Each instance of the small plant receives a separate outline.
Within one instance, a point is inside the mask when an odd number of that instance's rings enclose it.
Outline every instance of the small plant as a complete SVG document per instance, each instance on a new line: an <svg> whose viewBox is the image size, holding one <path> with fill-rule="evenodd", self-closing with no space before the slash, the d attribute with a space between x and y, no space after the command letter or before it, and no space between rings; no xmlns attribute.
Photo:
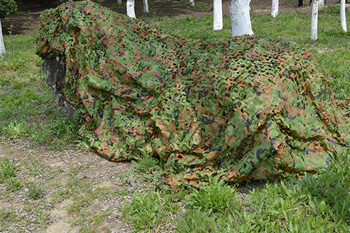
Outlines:
<svg viewBox="0 0 350 233"><path fill-rule="evenodd" d="M8 30L8 32L11 36L12 34L14 29L14 25L12 24L7 28Z"/></svg>
<svg viewBox="0 0 350 233"><path fill-rule="evenodd" d="M36 176L40 175L40 167L38 163L36 162L32 162L30 165L29 170L32 174Z"/></svg>
<svg viewBox="0 0 350 233"><path fill-rule="evenodd" d="M22 136L27 132L28 124L25 123L27 122L21 121L17 121L15 120L14 122L10 122L6 128L5 129L5 134L6 132L9 136L10 137L17 137Z"/></svg>
<svg viewBox="0 0 350 233"><path fill-rule="evenodd" d="M45 187L43 183L41 182L34 182L30 184L27 184L26 186L28 190L28 192L27 194L30 199L36 200L42 197L43 196L43 192Z"/></svg>
<svg viewBox="0 0 350 233"><path fill-rule="evenodd" d="M16 214L4 208L1 208L0 211L0 226L7 222L12 221L10 220L16 218ZM0 229L1 231L1 226Z"/></svg>
<svg viewBox="0 0 350 233"><path fill-rule="evenodd" d="M218 180L218 178L212 178L209 185L203 185L199 191L195 190L184 200L186 204L185 208L190 209L197 209L203 211L211 211L214 213L224 213L234 207L238 205L236 198L236 193L234 189L226 185L223 180Z"/></svg>
<svg viewBox="0 0 350 233"><path fill-rule="evenodd" d="M124 173L120 175L115 175L119 178L126 184L132 186L134 186L136 183L137 176L136 171L134 167L133 167L131 168L130 168Z"/></svg>
<svg viewBox="0 0 350 233"><path fill-rule="evenodd" d="M3 162L0 163L1 173L2 174L1 177L6 178L15 177L16 175L16 173L19 169L19 167L12 161L6 158Z"/></svg>
<svg viewBox="0 0 350 233"><path fill-rule="evenodd" d="M9 178L8 179L6 185L7 186L7 190L13 192L18 190L22 188L22 182L23 184L22 180L21 180L16 177L11 177Z"/></svg>
<svg viewBox="0 0 350 233"><path fill-rule="evenodd" d="M158 167L159 161L151 155L149 154L147 154L142 158L139 157L135 159L137 160L132 162L137 169L142 173L151 173L157 169Z"/></svg>
<svg viewBox="0 0 350 233"><path fill-rule="evenodd" d="M211 216L209 212L203 212L199 210L191 210L186 213L181 215L174 223L177 228L176 227L176 232L183 233L190 233L188 232L195 233L216 232L217 232L217 229L215 217Z"/></svg>
<svg viewBox="0 0 350 233"><path fill-rule="evenodd" d="M165 193L157 192L146 193L142 195L143 194L136 194L133 198L132 203L128 203L123 206L122 212L124 217L129 220L133 220L133 225L137 231L147 231L157 227L161 224L166 222L170 214L175 212L178 208L178 204L170 203L165 199L161 197Z"/></svg>

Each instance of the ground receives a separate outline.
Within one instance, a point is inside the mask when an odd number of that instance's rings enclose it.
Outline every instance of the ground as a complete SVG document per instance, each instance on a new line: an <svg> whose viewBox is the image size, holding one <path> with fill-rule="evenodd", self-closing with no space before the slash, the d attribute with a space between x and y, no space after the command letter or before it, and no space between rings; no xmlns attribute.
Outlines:
<svg viewBox="0 0 350 233"><path fill-rule="evenodd" d="M104 220L94 232L128 232L130 228L129 223L121 218L120 208L131 199L131 195L143 185L142 181L132 179L132 164L128 162L112 163L102 158L89 149L83 150L72 149L56 151L44 146L38 147L32 147L30 142L17 138L13 138L0 145L0 159L9 158L14 160L20 169L17 173L18 178L29 183L38 180L45 182L45 191L41 202L31 201L24 197L28 192L28 186L21 191L15 193L7 192L5 185L0 185L0 192L5 194L0 197L0 210L6 209L11 211L18 219L18 225L11 224L4 232L15 231L37 232L38 228L48 226L45 232L79 232L79 219L84 218L84 211L93 216L102 213L106 214L100 218ZM144 18L168 16L170 18L199 16L211 14L212 0L198 0L195 7L190 7L186 0L177 1L173 0L150 0L150 14L142 13L142 7L138 6L136 13L137 17ZM27 34L37 30L39 26L38 17L45 8L32 2L25 4L20 4L17 13L2 20L4 34ZM252 14L269 14L271 1L252 0L251 4ZM297 8L297 1L280 0L280 12L291 12L297 10L311 13L311 8L307 6L302 8ZM120 13L125 13L125 6L118 6L115 0L95 0L103 5L108 6ZM228 7L229 1L223 1L224 14L229 16ZM0 212L0 220L4 219L9 216ZM240 190L244 193L252 187L246 186ZM174 231L170 225L167 230ZM92 223L100 219L91 219ZM80 207L83 211L77 212ZM111 195L114 198L106 198ZM331 5L336 3L332 0ZM142 3L137 0L137 4Z"/></svg>

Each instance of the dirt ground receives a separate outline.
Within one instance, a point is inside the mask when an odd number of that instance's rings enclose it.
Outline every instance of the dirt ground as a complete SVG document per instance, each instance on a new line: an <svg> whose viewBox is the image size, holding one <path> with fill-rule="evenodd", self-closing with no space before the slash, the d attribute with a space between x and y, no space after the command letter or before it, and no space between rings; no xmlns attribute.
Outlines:
<svg viewBox="0 0 350 233"><path fill-rule="evenodd" d="M143 13L142 0L136 0L136 16L143 19L167 16L170 18L189 17L199 17L205 15L212 14L213 0L196 0L195 3L196 3L195 7L191 7L186 0L150 0L149 5L150 13ZM18 11L14 14L2 20L3 30L4 35L13 34L27 34L39 29L39 17L40 15L46 7L41 6L34 1L28 1L18 5ZM283 13L296 11L309 12L311 13L311 7L307 6L307 4L301 8L297 6L297 0L294 1L290 0L279 0L279 12ZM265 14L269 14L271 9L271 1L257 0L251 0L251 4L252 14L258 15ZM119 13L126 14L125 5L119 6L116 0L93 0L96 2L112 9ZM229 16L229 0L223 0L223 14ZM328 1L328 5L333 5L337 4L337 0Z"/></svg>

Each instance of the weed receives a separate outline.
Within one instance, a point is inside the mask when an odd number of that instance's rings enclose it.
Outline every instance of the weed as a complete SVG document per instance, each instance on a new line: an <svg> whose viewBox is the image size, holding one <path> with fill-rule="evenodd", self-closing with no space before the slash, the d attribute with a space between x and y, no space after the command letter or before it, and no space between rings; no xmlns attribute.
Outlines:
<svg viewBox="0 0 350 233"><path fill-rule="evenodd" d="M28 129L28 125L27 122L23 121L19 121L15 120L14 122L10 122L7 126L4 131L8 134L9 137L16 137L23 136L27 133Z"/></svg>
<svg viewBox="0 0 350 233"><path fill-rule="evenodd" d="M7 190L13 192L18 190L22 188L22 182L23 184L22 180L21 180L16 177L11 177L9 178L8 179L6 183L7 189Z"/></svg>
<svg viewBox="0 0 350 233"><path fill-rule="evenodd" d="M214 213L225 213L233 208L237 208L238 204L236 195L237 195L234 189L226 185L223 180L219 180L216 178L212 178L209 185L203 185L199 191L193 190L190 194L185 200L185 204L186 204L185 208L192 209L197 209L203 211L210 211Z"/></svg>
<svg viewBox="0 0 350 233"><path fill-rule="evenodd" d="M129 220L133 220L133 225L137 231L146 231L157 227L161 224L166 222L170 214L175 212L179 208L178 204L171 203L167 203L167 200L160 197L165 193L158 192L154 192L134 195L132 203L128 203L123 206L122 212L124 217Z"/></svg>
<svg viewBox="0 0 350 233"><path fill-rule="evenodd" d="M211 216L210 213L201 211L197 209L198 210L191 210L186 213L182 214L174 223L176 227L177 227L176 232L183 233L190 233L188 232L195 233L216 232L217 232L217 225L215 217Z"/></svg>
<svg viewBox="0 0 350 233"><path fill-rule="evenodd" d="M119 175L115 175L119 178L126 184L132 186L134 186L136 184L137 176L136 171L134 167L127 169L125 173Z"/></svg>
<svg viewBox="0 0 350 233"><path fill-rule="evenodd" d="M4 161L0 162L1 174L2 174L1 177L6 178L14 177L16 176L16 172L20 169L14 162L6 158Z"/></svg>
<svg viewBox="0 0 350 233"><path fill-rule="evenodd" d="M143 158L138 157L137 156L136 161L132 161L133 165L142 173L151 173L154 171L159 169L159 165L158 167L159 161L151 155L150 154L146 154Z"/></svg>
<svg viewBox="0 0 350 233"><path fill-rule="evenodd" d="M17 215L9 210L5 209L6 208L1 208L0 211L0 230L2 229L2 225L6 224L5 223L13 221L16 217Z"/></svg>
<svg viewBox="0 0 350 233"><path fill-rule="evenodd" d="M43 183L41 182L34 182L30 184L27 184L26 186L28 190L27 194L30 199L36 200L42 197L45 187Z"/></svg>
<svg viewBox="0 0 350 233"><path fill-rule="evenodd" d="M29 169L30 173L31 173L36 176L39 176L40 174L40 167L37 161L33 162L31 162L29 166Z"/></svg>

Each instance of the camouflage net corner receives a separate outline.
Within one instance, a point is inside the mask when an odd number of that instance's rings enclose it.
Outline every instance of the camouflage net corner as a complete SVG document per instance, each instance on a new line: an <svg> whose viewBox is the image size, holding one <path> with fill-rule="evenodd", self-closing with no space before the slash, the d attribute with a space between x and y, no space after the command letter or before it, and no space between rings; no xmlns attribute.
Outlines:
<svg viewBox="0 0 350 233"><path fill-rule="evenodd" d="M98 153L112 161L128 160L150 154L163 160L170 169L163 176L163 182L175 189L183 185L198 187L212 176L221 178L228 182L239 182L257 179L279 179L287 173L299 174L326 167L330 160L330 154L342 149L349 144L349 128L347 110L342 102L335 101L327 81L319 71L309 52L301 52L286 41L254 37L229 38L224 41L206 43L181 37L163 32L148 23L121 15L92 2L65 3L55 9L46 10L41 17L40 34L37 41L37 52L40 56L53 58L59 56L64 56L67 71L63 98L77 109L81 120L80 134L89 140Z"/></svg>

